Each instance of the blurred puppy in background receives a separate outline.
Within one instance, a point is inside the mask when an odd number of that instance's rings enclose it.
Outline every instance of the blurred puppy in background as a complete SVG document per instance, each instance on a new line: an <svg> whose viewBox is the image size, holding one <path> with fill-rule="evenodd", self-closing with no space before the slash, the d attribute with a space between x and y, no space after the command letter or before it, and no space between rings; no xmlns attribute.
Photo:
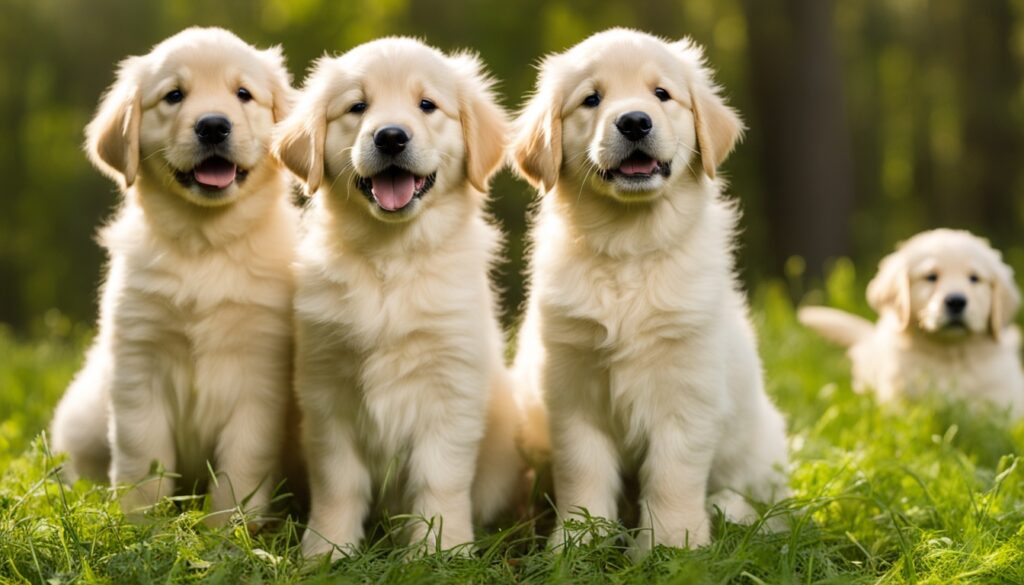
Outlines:
<svg viewBox="0 0 1024 585"><path fill-rule="evenodd" d="M878 273L868 286L867 299L879 316L877 324L833 308L805 307L798 312L800 321L826 338L845 347L853 364L854 387L859 391L874 390L882 403L898 397L913 398L935 391L970 402L985 403L1007 411L1015 418L1024 415L1024 375L1019 358L1020 336L1018 328L1012 324L1021 300L1011 270L988 242L965 231L938 229L918 234L899 246L897 250L882 260Z"/></svg>
<svg viewBox="0 0 1024 585"><path fill-rule="evenodd" d="M92 162L120 185L124 198L113 219L99 234L110 260L103 288L98 335L85 364L59 405L52 424L53 449L71 454L66 473L135 486L122 497L123 508L130 512L173 493L178 485L188 488L210 481L213 510L229 510L246 499L249 510L267 505L278 479L291 384L294 215L287 173L270 153L273 125L287 114L292 92L280 49L257 50L222 28L190 28L160 43L149 54L124 60L87 131L87 151ZM171 474L150 478L154 464ZM222 514L209 517L216 523L228 518Z"/></svg>
<svg viewBox="0 0 1024 585"><path fill-rule="evenodd" d="M447 549L473 541L472 518L485 522L504 508L525 474L513 440L518 415L503 359L503 340L488 274L500 246L500 234L484 214L489 179L503 162L507 122L477 57L467 54L446 55L413 39L387 38L362 45L341 56L318 60L293 115L281 126L275 152L305 183L312 198L298 255L296 386L304 419L303 440L311 471L312 512L302 546L306 555L346 552L361 541L374 498L380 507L414 515L410 541Z"/></svg>
<svg viewBox="0 0 1024 585"><path fill-rule="evenodd" d="M722 197L723 184L715 175L742 131L741 121L720 96L699 48L688 39L672 43L632 30L614 29L594 35L568 51L544 59L536 91L518 121L512 155L521 174L542 191L532 235L531 292L515 365L528 417L520 432L523 449L536 462L550 453L559 520L564 521L582 509L595 516L617 519L624 475L639 478L640 553L654 545L701 546L710 540L709 499L732 520L748 521L757 517L747 498L769 503L787 494L785 423L763 389L761 366L745 300L734 275L733 242L738 215L735 205ZM549 542L559 547L568 533L559 527Z"/></svg>

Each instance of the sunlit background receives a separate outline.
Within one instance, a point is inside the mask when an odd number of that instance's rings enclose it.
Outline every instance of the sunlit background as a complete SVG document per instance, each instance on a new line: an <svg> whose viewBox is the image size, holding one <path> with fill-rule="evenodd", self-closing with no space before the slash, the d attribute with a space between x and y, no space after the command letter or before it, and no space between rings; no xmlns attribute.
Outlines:
<svg viewBox="0 0 1024 585"><path fill-rule="evenodd" d="M703 44L731 103L741 111L748 126L747 138L725 165L731 192L743 202L744 215L739 270L752 288L767 278L785 277L796 295L840 257L848 256L865 275L896 242L922 229L940 226L966 227L991 239L1019 269L1024 267L1021 228L1024 223L1024 96L1022 86L1024 1L827 0L531 1L380 0L359 2L319 0L208 1L190 0L0 0L0 321L27 335L48 315L88 326L94 319L103 254L93 240L94 231L119 201L114 185L90 167L81 151L82 131L121 57L144 53L156 42L190 25L223 25L255 45L282 44L297 85L311 60L383 35L416 35L443 49L475 48L500 80L505 106L519 107L534 80L533 64L546 52L563 50L592 33L616 25L635 27L672 38L690 35ZM495 183L493 209L508 231L507 261L498 275L505 293L506 320L512 322L522 298L521 269L526 210L535 194L506 171Z"/></svg>

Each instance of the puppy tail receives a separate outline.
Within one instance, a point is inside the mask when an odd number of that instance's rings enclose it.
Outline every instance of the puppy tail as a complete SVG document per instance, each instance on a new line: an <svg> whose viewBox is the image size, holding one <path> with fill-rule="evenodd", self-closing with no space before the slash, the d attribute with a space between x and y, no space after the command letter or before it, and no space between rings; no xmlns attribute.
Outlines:
<svg viewBox="0 0 1024 585"><path fill-rule="evenodd" d="M797 314L800 323L816 332L829 341L845 347L850 347L871 335L874 325L869 321L858 316L836 309L816 306L800 308Z"/></svg>

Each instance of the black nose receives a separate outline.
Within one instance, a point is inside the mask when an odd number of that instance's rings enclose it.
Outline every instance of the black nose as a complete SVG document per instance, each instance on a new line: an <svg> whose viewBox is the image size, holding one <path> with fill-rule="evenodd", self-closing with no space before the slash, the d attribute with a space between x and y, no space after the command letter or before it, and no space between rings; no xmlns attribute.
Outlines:
<svg viewBox="0 0 1024 585"><path fill-rule="evenodd" d="M642 139L649 134L653 126L651 119L646 113L638 111L633 111L621 115L616 119L615 124L619 131L628 139L635 142Z"/></svg>
<svg viewBox="0 0 1024 585"><path fill-rule="evenodd" d="M968 303L966 296L958 293L954 293L947 296L944 300L945 305L949 314L957 315L962 314Z"/></svg>
<svg viewBox="0 0 1024 585"><path fill-rule="evenodd" d="M218 144L224 142L229 136L231 132L232 126L231 122L224 116L219 114L208 114L199 118L195 126L195 132L200 142L204 144Z"/></svg>
<svg viewBox="0 0 1024 585"><path fill-rule="evenodd" d="M377 149L383 153L390 155L395 155L403 151L410 140L409 132L403 126L391 125L379 128L374 135L374 143Z"/></svg>

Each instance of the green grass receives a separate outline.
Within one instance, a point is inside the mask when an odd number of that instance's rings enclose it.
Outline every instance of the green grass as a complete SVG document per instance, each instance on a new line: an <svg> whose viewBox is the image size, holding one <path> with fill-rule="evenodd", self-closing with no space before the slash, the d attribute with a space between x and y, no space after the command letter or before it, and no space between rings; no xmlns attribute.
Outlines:
<svg viewBox="0 0 1024 585"><path fill-rule="evenodd" d="M784 284L762 286L753 297L754 313L761 338L769 389L790 422L794 498L766 512L789 517L791 530L777 534L716 521L713 544L697 551L661 549L635 564L624 548L632 535L615 524L584 520L598 537L588 544L572 546L559 556L548 553L527 524L481 537L472 556L432 555L417 557L394 543L387 529L359 555L333 564L301 561L295 544L302 527L290 521L252 537L240 524L216 531L204 526L201 500L188 499L158 507L144 524L126 524L108 488L82 482L66 487L54 478L58 462L48 455L41 434L53 405L80 362L85 335L53 314L28 343L0 329L0 578L0 582L62 583L67 582L143 583L158 582L403 582L812 583L1024 583L1024 466L1018 459L1024 440L1024 423L1011 426L984 415L970 415L961 405L941 403L881 409L868 397L852 393L842 352L823 343L797 326ZM849 265L840 264L825 288L829 303L863 312L861 289Z"/></svg>

